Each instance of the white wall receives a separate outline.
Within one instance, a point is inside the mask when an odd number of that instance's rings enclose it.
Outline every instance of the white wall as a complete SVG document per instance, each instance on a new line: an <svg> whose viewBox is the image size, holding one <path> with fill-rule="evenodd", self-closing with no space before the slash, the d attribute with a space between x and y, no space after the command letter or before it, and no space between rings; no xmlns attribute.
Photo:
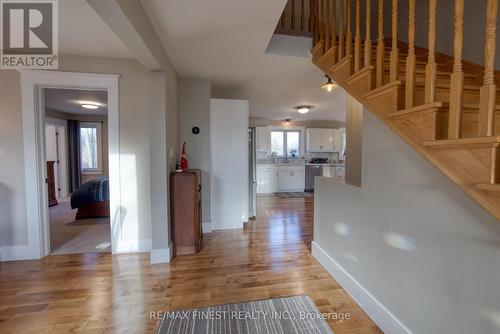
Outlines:
<svg viewBox="0 0 500 334"><path fill-rule="evenodd" d="M500 224L445 176L371 114L364 112L362 188L358 188L338 183L328 178L316 179L314 230L314 241L370 293L414 333L467 334L474 333L491 334L500 332Z"/></svg>
<svg viewBox="0 0 500 334"><path fill-rule="evenodd" d="M249 176L248 155L248 128L249 102L245 100L210 99L211 150L211 180L212 216L214 229L227 229L242 228L244 222L248 222L248 203L249 189L248 180Z"/></svg>
<svg viewBox="0 0 500 334"><path fill-rule="evenodd" d="M202 220L205 227L211 227L210 196L210 89L211 89L209 80L193 78L181 78L179 82L180 143L186 142L188 160L190 169L200 169L202 173ZM200 129L200 134L192 134L192 128L196 126Z"/></svg>
<svg viewBox="0 0 500 334"><path fill-rule="evenodd" d="M464 41L463 58L478 64L484 64L484 40L486 16L486 0L478 1L469 1L465 0L464 23ZM447 1L437 1L437 32L436 47L437 51L449 55L453 55L454 19L454 1L449 0ZM428 1L416 1L416 25L415 44L421 47L428 48ZM408 1L400 1L398 13L398 39L404 41L408 41ZM386 37L391 37L391 0L384 0L385 27L384 29ZM376 2L372 0L372 12L373 16L372 23L372 31L376 32L377 17ZM500 67L500 52L496 51L496 68Z"/></svg>
<svg viewBox="0 0 500 334"><path fill-rule="evenodd" d="M6 256L1 252L2 248L18 245L27 245L28 241L26 218L24 169L23 142L22 131L21 96L18 72L13 70L0 70L0 261Z"/></svg>

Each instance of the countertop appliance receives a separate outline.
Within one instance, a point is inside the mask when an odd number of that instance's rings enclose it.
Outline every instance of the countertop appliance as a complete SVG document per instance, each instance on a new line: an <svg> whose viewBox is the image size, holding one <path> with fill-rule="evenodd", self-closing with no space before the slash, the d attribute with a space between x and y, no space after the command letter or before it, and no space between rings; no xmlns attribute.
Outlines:
<svg viewBox="0 0 500 334"><path fill-rule="evenodd" d="M313 165L306 165L305 168L305 191L308 192L314 192L314 177L317 176L322 176L323 174L323 166L319 163L316 164L318 165L311 164ZM311 163L313 163L312 160Z"/></svg>

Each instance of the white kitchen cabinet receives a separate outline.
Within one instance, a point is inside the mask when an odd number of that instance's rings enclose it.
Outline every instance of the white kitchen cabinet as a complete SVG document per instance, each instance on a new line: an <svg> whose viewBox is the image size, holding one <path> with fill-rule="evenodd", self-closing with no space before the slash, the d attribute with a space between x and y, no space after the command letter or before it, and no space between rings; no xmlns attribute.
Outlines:
<svg viewBox="0 0 500 334"><path fill-rule="evenodd" d="M306 130L306 151L309 152L320 152L322 148L322 129L318 129L310 128Z"/></svg>
<svg viewBox="0 0 500 334"><path fill-rule="evenodd" d="M334 151L336 152L340 152L345 151L345 145L346 145L345 141L345 137L346 129L344 128L340 128L338 129L334 129Z"/></svg>
<svg viewBox="0 0 500 334"><path fill-rule="evenodd" d="M270 165L257 165L257 193L264 194L273 193L278 191L278 166Z"/></svg>
<svg viewBox="0 0 500 334"><path fill-rule="evenodd" d="M280 192L291 192L295 191L300 192L304 191L305 187L305 166L279 166L278 179L278 187Z"/></svg>
<svg viewBox="0 0 500 334"><path fill-rule="evenodd" d="M256 151L267 152L269 152L271 147L270 142L270 132L268 128L266 127L256 127Z"/></svg>
<svg viewBox="0 0 500 334"><path fill-rule="evenodd" d="M322 129L322 152L333 152L335 151L334 138L334 129Z"/></svg>
<svg viewBox="0 0 500 334"><path fill-rule="evenodd" d="M336 180L341 182L345 182L345 167L343 166L336 166L335 169L335 178Z"/></svg>
<svg viewBox="0 0 500 334"><path fill-rule="evenodd" d="M335 152L334 139L334 129L327 129L308 128L306 131L306 152Z"/></svg>

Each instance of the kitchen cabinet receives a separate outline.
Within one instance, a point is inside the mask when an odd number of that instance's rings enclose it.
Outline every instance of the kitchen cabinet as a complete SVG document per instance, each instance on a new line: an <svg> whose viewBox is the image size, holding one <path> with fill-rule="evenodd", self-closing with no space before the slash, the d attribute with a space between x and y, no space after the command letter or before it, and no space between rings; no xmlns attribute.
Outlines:
<svg viewBox="0 0 500 334"><path fill-rule="evenodd" d="M334 137L334 129L327 129L308 128L306 131L306 152L335 152Z"/></svg>
<svg viewBox="0 0 500 334"><path fill-rule="evenodd" d="M345 182L345 167L343 166L336 166L335 169L335 180L342 182Z"/></svg>
<svg viewBox="0 0 500 334"><path fill-rule="evenodd" d="M278 166L272 165L257 165L257 193L264 194L269 193L273 193L278 191Z"/></svg>
<svg viewBox="0 0 500 334"><path fill-rule="evenodd" d="M345 141L346 135L346 128L341 128L337 129L334 129L334 136L333 134L334 140L334 151L337 152L341 152L345 151L346 143L346 139Z"/></svg>
<svg viewBox="0 0 500 334"><path fill-rule="evenodd" d="M278 177L278 188L280 192L289 192L296 191L300 192L304 191L305 187L305 166L279 166Z"/></svg>
<svg viewBox="0 0 500 334"><path fill-rule="evenodd" d="M268 128L266 127L256 127L256 151L265 152L269 152L271 147L270 140L270 132Z"/></svg>

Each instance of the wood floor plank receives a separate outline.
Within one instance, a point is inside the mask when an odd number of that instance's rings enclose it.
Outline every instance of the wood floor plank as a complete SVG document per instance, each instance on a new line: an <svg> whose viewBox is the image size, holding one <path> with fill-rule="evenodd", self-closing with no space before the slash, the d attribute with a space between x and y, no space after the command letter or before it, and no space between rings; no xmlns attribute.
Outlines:
<svg viewBox="0 0 500 334"><path fill-rule="evenodd" d="M171 264L149 265L149 254L112 255L104 253L94 253L50 256L42 260L0 263L0 333L7 333L79 333L152 333L157 321L150 318L150 312L172 310L303 294L307 294L314 300L321 312L350 313L351 319L342 321L330 319L328 323L336 334L369 334L382 333L372 321L310 254L313 231L313 198L300 198L282 199L270 196L258 197L258 212L256 221L247 224L243 230L218 231L204 237L204 248L199 254L174 258Z"/></svg>

